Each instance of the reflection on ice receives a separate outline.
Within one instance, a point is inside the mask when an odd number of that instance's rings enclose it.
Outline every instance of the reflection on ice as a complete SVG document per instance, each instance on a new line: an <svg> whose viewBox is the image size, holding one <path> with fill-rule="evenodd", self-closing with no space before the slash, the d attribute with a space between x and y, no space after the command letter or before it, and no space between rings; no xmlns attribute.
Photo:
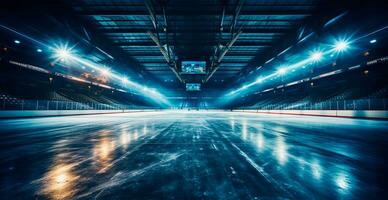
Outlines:
<svg viewBox="0 0 388 200"><path fill-rule="evenodd" d="M148 129L146 123L143 129L143 134L146 135L147 135Z"/></svg>
<svg viewBox="0 0 388 200"><path fill-rule="evenodd" d="M339 171L341 172L338 172L335 178L335 182L339 189L339 190L342 194L346 194L350 188L351 184L350 175L348 174L344 171Z"/></svg>
<svg viewBox="0 0 388 200"><path fill-rule="evenodd" d="M128 133L124 130L122 130L120 137L120 143L123 147L125 149L127 148L129 143L131 142L131 138L129 133Z"/></svg>
<svg viewBox="0 0 388 200"><path fill-rule="evenodd" d="M138 133L137 129L136 131L135 129L134 136L134 140L137 140L139 136Z"/></svg>
<svg viewBox="0 0 388 200"><path fill-rule="evenodd" d="M336 178L336 182L338 186L342 189L347 189L348 187L348 181L346 177L342 174L341 174Z"/></svg>
<svg viewBox="0 0 388 200"><path fill-rule="evenodd" d="M286 142L285 144L283 136L279 135L278 137L277 135L276 142L275 150L277 161L278 159L279 164L284 165L287 160L287 155Z"/></svg>
<svg viewBox="0 0 388 200"><path fill-rule="evenodd" d="M319 164L315 159L314 162L313 160L310 166L312 175L313 175L313 177L319 180L321 177L321 168Z"/></svg>
<svg viewBox="0 0 388 200"><path fill-rule="evenodd" d="M233 118L232 118L228 121L230 121L230 125L232 130L234 131L235 126L235 122Z"/></svg>
<svg viewBox="0 0 388 200"><path fill-rule="evenodd" d="M247 139L247 123L248 122L244 121L242 123L242 139L245 140Z"/></svg>
<svg viewBox="0 0 388 200"><path fill-rule="evenodd" d="M69 199L76 194L77 190L76 184L79 177L75 174L74 170L75 164L69 164L62 162L64 155L59 155L57 159L55 159L54 164L49 168L48 172L44 175L43 179L43 183L41 192L46 195L51 199Z"/></svg>
<svg viewBox="0 0 388 200"><path fill-rule="evenodd" d="M115 142L109 136L109 132L105 131L103 131L101 135L101 137L95 145L93 149L93 159L97 165L99 170L99 172L103 173L104 172L109 168L113 158L112 157L113 152L115 147Z"/></svg>
<svg viewBox="0 0 388 200"><path fill-rule="evenodd" d="M261 132L257 134L256 144L257 146L260 151L263 150L264 146L264 137L262 133Z"/></svg>

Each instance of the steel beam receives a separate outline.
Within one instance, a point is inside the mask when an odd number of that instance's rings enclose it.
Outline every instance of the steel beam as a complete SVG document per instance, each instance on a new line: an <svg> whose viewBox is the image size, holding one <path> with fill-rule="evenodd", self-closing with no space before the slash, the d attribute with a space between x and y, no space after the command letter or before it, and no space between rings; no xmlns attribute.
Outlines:
<svg viewBox="0 0 388 200"><path fill-rule="evenodd" d="M148 33L153 41L154 41L159 49L163 55L167 62L167 63L171 63L171 60L166 51L163 47L156 35L150 31Z"/></svg>
<svg viewBox="0 0 388 200"><path fill-rule="evenodd" d="M124 47L128 46L133 47L155 47L155 43L153 42L115 42L114 44L118 46ZM265 42L247 42L239 41L234 44L234 46L243 47L270 47L273 43L269 42L271 41ZM197 41L192 41L182 42L178 43L181 45L200 46L214 46L218 44L214 41L201 41L195 40Z"/></svg>
<svg viewBox="0 0 388 200"><path fill-rule="evenodd" d="M245 1L246 0L239 0L236 5L235 12L234 10L233 18L230 30L231 36L231 41L222 49L220 49L220 45L217 46L215 50L215 54L212 59L211 64L211 68L212 68L210 72L204 81L206 83L213 75L218 69L220 65L220 63L226 54L233 45L237 40L241 34L242 32L240 27L240 29L236 35L235 34L235 27L237 23L237 20L239 16L240 12ZM223 11L222 15L221 28L226 9L225 5ZM222 36L222 29L220 29L220 36ZM219 54L218 56L216 55Z"/></svg>
<svg viewBox="0 0 388 200"><path fill-rule="evenodd" d="M139 29L141 28L118 28L120 29L115 28L107 29L103 26L98 29L103 33L108 34L112 34L116 33L118 34L122 34L129 33L127 34L134 33L142 33L146 34L149 29L145 28ZM289 28L252 28L246 27L248 28L244 28L244 33L250 34L259 33L257 34L264 33L285 33L289 32ZM220 31L213 29L196 29L187 28L183 29L176 29L175 32L178 33L187 33L210 34L217 33Z"/></svg>
<svg viewBox="0 0 388 200"><path fill-rule="evenodd" d="M239 14L242 16L261 16L259 15L266 16L301 16L310 15L314 12L310 10L287 10L281 9L277 10L273 9L274 10L270 9L266 10L258 10L244 11ZM75 13L79 15L92 16L149 16L148 12L141 10L132 11L108 10L103 10L99 11L80 11ZM177 10L168 14L171 16L175 16L179 15L183 16L193 16L204 15L213 16L218 14L212 10ZM227 12L224 14L231 16L235 13ZM155 15L162 15L162 12L156 12Z"/></svg>
<svg viewBox="0 0 388 200"><path fill-rule="evenodd" d="M156 44L160 51L163 55L170 68L176 76L180 82L184 82L183 81L180 75L177 70L177 66L175 60L171 58L170 50L169 49L169 45L167 45L168 49L168 51L163 47L160 41L160 39L158 29L158 23L156 17L155 12L152 5L152 2L148 1L146 1L146 6L149 13L150 18L153 24L154 29L156 33L156 34L149 31L147 32L152 40L153 40L155 44ZM163 12L165 19L166 20L165 12Z"/></svg>
<svg viewBox="0 0 388 200"><path fill-rule="evenodd" d="M183 82L182 78L181 78L179 73L177 72L175 60L171 60L171 59L166 51L162 46L156 35L150 31L148 32L151 38L156 44L163 55L170 68L176 76L180 82Z"/></svg>
<svg viewBox="0 0 388 200"><path fill-rule="evenodd" d="M153 25L153 26L156 31L158 27L156 18L154 10L152 4L153 3L148 0L146 0L145 3L147 9L149 14L149 16Z"/></svg>
<svg viewBox="0 0 388 200"><path fill-rule="evenodd" d="M218 58L217 63L220 63L221 62L223 58L233 45L237 40L241 34L242 32L243 31L239 31L234 37L227 45L222 52Z"/></svg>
<svg viewBox="0 0 388 200"><path fill-rule="evenodd" d="M245 0L239 0L236 6L234 15L233 16L232 25L231 23L230 33L232 33L232 36L231 37L233 38L235 32L235 28L237 21L238 18L243 5Z"/></svg>
<svg viewBox="0 0 388 200"><path fill-rule="evenodd" d="M214 74L218 69L220 65L220 63L226 54L237 40L240 35L241 35L242 31L240 30L228 44L224 48L217 59L216 63L213 63L213 68L209 75L207 76L204 82L207 82Z"/></svg>

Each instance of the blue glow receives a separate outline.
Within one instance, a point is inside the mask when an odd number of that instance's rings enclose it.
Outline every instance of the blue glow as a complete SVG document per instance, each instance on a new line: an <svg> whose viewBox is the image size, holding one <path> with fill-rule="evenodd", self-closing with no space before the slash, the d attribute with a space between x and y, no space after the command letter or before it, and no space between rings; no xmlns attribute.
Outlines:
<svg viewBox="0 0 388 200"><path fill-rule="evenodd" d="M149 89L137 83L130 81L127 77L123 78L123 76L104 66L89 60L86 58L79 56L75 54L73 48L68 48L68 44L62 45L54 49L55 56L54 57L63 61L70 61L76 64L80 64L82 69L90 68L92 72L96 71L101 73L101 75L105 77L109 77L109 80L113 82L115 81L127 89L132 90L139 92L144 96L160 104L170 105L167 99L160 93L154 89Z"/></svg>
<svg viewBox="0 0 388 200"><path fill-rule="evenodd" d="M54 50L55 54L55 57L61 61L67 61L74 58L73 54L72 49L67 47L67 45L66 45L58 47Z"/></svg>
<svg viewBox="0 0 388 200"><path fill-rule="evenodd" d="M39 49L35 50L40 53L41 51L42 53L42 49L37 48Z"/></svg>
<svg viewBox="0 0 388 200"><path fill-rule="evenodd" d="M317 61L318 61L322 59L323 53L320 51L316 51L312 53L310 57L312 59L310 60Z"/></svg>
<svg viewBox="0 0 388 200"><path fill-rule="evenodd" d="M14 40L14 43L18 44L22 43L18 40Z"/></svg>
<svg viewBox="0 0 388 200"><path fill-rule="evenodd" d="M0 28L6 29L6 30L16 34L35 43L37 43L40 47L44 47L50 51L54 53L54 57L56 61L60 60L64 61L63 57L67 58L73 62L76 62L81 65L82 69L87 68L85 67L91 68L91 71L94 72L102 68L98 64L94 63L89 60L77 55L75 51L73 51L74 46L69 48L67 43L59 45L50 45L35 39L29 36L15 30L7 27L0 24ZM148 98L152 100L160 105L165 105L170 106L170 103L163 95L156 91L151 94L146 93L141 90L142 85L128 80L128 87L124 88L132 92L132 90L139 92L143 96ZM118 75L111 71L112 75L112 79L116 79L121 80L123 77ZM13 41L17 44L21 43L18 39Z"/></svg>
<svg viewBox="0 0 388 200"><path fill-rule="evenodd" d="M371 39L373 40L370 40L371 45L372 44L377 42L377 40L375 39Z"/></svg>
<svg viewBox="0 0 388 200"><path fill-rule="evenodd" d="M349 47L349 43L347 41L341 40L342 41L337 41L335 44L334 50L338 52L340 52L344 51Z"/></svg>
<svg viewBox="0 0 388 200"><path fill-rule="evenodd" d="M105 77L109 77L111 74L109 69L107 68L102 68L101 70L100 68L101 75Z"/></svg>
<svg viewBox="0 0 388 200"><path fill-rule="evenodd" d="M277 70L277 73L280 75L284 75L287 71L287 69L285 68L281 68Z"/></svg>
<svg viewBox="0 0 388 200"><path fill-rule="evenodd" d="M262 83L267 80L272 80L276 79L280 75L284 75L288 72L290 71L294 72L298 69L301 68L305 69L307 67L311 66L311 64L320 61L325 57L323 56L334 57L335 52L339 53L340 52L347 50L350 46L350 42L346 39L347 40L343 39L342 40L338 40L333 44L331 49L324 48L321 50L314 50L311 52L309 57L302 60L298 62L291 64L287 64L287 67L283 67L279 68L276 72L269 74L266 76L262 76L254 81L230 92L226 94L229 95L236 95L240 92L247 89L248 88Z"/></svg>
<svg viewBox="0 0 388 200"><path fill-rule="evenodd" d="M122 77L121 80L123 84L127 84L129 81L127 77Z"/></svg>

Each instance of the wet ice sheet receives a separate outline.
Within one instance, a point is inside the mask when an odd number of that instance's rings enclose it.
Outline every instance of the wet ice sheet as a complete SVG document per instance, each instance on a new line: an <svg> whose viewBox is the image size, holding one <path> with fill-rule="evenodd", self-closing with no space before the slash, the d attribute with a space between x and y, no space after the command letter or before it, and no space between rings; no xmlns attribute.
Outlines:
<svg viewBox="0 0 388 200"><path fill-rule="evenodd" d="M376 198L384 194L382 182L386 175L384 158L387 141L387 121L381 121L311 117L306 117L220 112L156 112L146 113L24 119L0 121L0 141L1 147L0 162L0 197L7 199L17 197L25 199L37 198L50 199L89 198L107 199L262 199L278 197L296 199L324 198L328 199L339 198L351 199L360 198Z"/></svg>

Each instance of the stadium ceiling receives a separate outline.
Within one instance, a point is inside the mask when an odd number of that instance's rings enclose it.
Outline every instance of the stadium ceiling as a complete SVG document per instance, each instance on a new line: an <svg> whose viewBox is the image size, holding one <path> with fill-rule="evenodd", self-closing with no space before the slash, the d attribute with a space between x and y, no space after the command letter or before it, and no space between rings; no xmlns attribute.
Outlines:
<svg viewBox="0 0 388 200"><path fill-rule="evenodd" d="M291 1L287 0L232 0L228 1L218 0L183 1L179 0L171 0L167 1L157 0L106 1L85 0L81 1L72 1L70 5L76 14L85 18L97 30L141 64L146 71L163 81L187 81L188 77L182 76L179 72L178 61L185 59L208 60L207 75L201 78L202 82L222 82L234 79L245 69L251 65L284 38L294 34L309 17L316 15L319 5L323 2L314 0ZM324 11L320 10L319 14Z"/></svg>
<svg viewBox="0 0 388 200"><path fill-rule="evenodd" d="M334 1L308 0L200 0L194 1L172 0L128 0L124 1L114 0L80 0L76 1L39 1L34 3L43 12L50 10L51 14L62 15L65 20L67 15L73 19L73 25L79 18L78 25L83 28L84 35L98 35L90 42L106 44L106 41L130 61L137 65L133 68L143 75L158 79L161 83L170 84L177 84L181 82L200 81L208 86L231 83L259 66L280 50L298 40L307 26L316 27L323 21L340 13L340 5ZM180 74L179 64L181 60L207 60L207 73L199 78ZM36 12L40 11L29 7L25 12ZM101 47L110 54L111 47L107 48Z"/></svg>

